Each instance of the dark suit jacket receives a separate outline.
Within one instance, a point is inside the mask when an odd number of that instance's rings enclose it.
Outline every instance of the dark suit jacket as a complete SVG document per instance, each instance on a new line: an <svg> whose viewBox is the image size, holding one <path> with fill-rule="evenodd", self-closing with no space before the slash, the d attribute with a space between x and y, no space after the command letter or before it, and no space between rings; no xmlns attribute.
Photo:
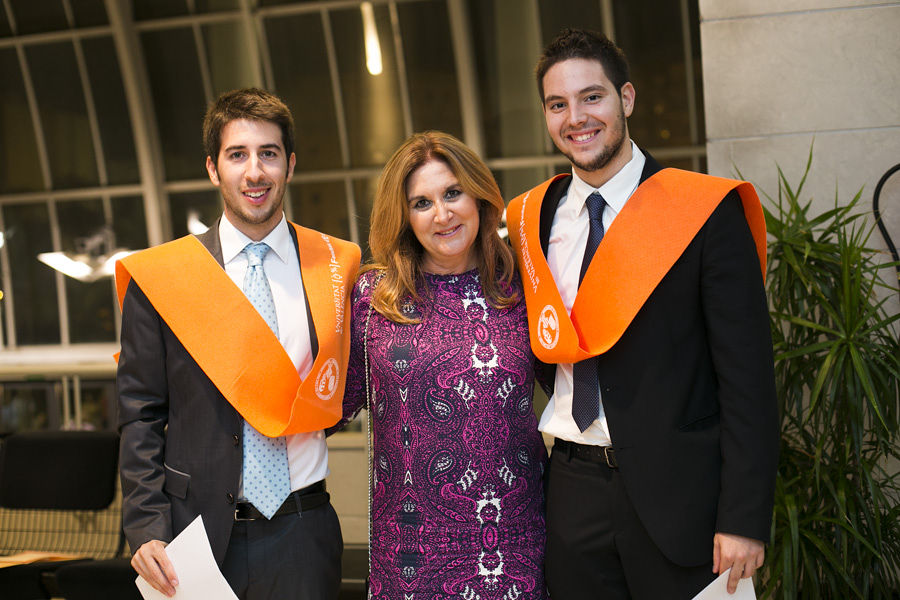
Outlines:
<svg viewBox="0 0 900 600"><path fill-rule="evenodd" d="M769 539L779 438L771 335L766 298L757 255L737 192L729 193L651 295L619 341L597 361L603 404L627 493L651 538L670 560L685 567L711 561L714 532L732 533L765 541ZM541 209L540 233L542 248L546 256L553 216L571 178L564 178L550 187ZM648 153L641 182L662 168ZM544 380L553 381L554 367L547 365Z"/></svg>
<svg viewBox="0 0 900 600"><path fill-rule="evenodd" d="M133 279L127 289L122 312L121 350L117 374L117 390L119 399L120 463L123 499L123 525L132 553L149 540L170 541L201 513L216 561L221 565L229 541L242 466L242 419L209 379L160 317ZM222 266L223 262L217 223L207 232L197 237ZM317 341L307 301L307 313L314 357L317 351ZM293 228L289 227L296 250L297 240ZM215 299L210 299L210 310L216 310Z"/></svg>

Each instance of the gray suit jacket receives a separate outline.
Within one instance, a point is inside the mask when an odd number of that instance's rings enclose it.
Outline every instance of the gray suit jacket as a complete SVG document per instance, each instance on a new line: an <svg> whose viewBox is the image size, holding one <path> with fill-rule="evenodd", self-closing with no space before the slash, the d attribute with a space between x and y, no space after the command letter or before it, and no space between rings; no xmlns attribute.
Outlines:
<svg viewBox="0 0 900 600"><path fill-rule="evenodd" d="M203 518L214 556L221 566L229 542L242 465L242 419L214 385L161 318L138 285L132 279L123 302L121 344L117 375L117 389L119 401L120 460L123 500L123 525L132 553L149 540L170 541L200 514ZM223 262L217 223L207 232L197 237L222 266ZM307 312L313 355L317 354L317 339L307 301ZM215 299L210 298L210 311L216 310ZM297 241L293 228L289 227L297 250ZM198 286L197 294L205 293L202 286Z"/></svg>

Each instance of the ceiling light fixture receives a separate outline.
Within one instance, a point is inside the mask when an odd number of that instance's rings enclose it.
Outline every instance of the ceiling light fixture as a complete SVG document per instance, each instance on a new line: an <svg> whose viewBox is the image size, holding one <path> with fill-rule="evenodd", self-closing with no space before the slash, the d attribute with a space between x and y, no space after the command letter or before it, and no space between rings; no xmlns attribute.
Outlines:
<svg viewBox="0 0 900 600"><path fill-rule="evenodd" d="M38 254L37 258L43 263L67 276L86 283L113 276L115 272L115 262L129 255L135 251L119 248L113 249L113 236L111 228L105 227L96 233L88 237L75 239L75 252L68 251L48 252Z"/></svg>

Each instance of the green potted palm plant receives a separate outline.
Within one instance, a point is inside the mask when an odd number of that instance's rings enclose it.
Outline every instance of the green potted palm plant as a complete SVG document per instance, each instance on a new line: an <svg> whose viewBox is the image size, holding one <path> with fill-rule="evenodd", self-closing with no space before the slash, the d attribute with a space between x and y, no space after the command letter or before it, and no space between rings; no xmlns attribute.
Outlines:
<svg viewBox="0 0 900 600"><path fill-rule="evenodd" d="M873 228L859 205L861 191L847 204L813 216L801 198L812 160L812 149L803 176L794 188L779 168L779 190L776 198L769 197L765 212L770 241L767 280L782 425L782 436L771 543L760 579L759 598L890 599L900 590L900 482L897 441L900 410L900 353L898 314L889 308L898 284L893 264L869 244Z"/></svg>

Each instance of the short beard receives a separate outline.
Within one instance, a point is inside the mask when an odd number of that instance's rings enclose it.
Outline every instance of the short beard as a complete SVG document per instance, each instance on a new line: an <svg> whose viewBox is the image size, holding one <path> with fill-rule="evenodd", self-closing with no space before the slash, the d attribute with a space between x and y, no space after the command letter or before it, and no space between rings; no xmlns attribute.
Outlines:
<svg viewBox="0 0 900 600"><path fill-rule="evenodd" d="M615 129L612 133L618 133L602 150L599 154L594 157L590 162L577 162L571 154L563 153L575 167L586 172L594 172L606 167L621 150L624 144L625 138L625 122L624 113L620 112L618 116Z"/></svg>

